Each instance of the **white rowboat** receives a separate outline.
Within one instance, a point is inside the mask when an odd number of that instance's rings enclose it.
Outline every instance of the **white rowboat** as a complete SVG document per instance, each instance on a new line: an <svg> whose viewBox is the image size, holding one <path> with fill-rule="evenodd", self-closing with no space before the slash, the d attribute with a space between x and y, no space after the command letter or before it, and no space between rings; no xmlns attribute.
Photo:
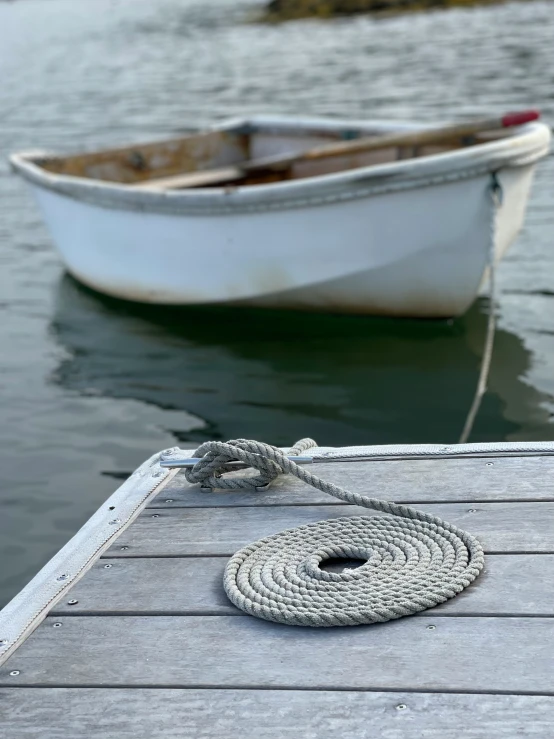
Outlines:
<svg viewBox="0 0 554 739"><path fill-rule="evenodd" d="M334 141L422 129L415 124L261 116L227 122L206 132L167 141L62 157L43 152L13 154L12 165L31 185L67 269L80 281L101 292L124 299L158 304L198 304L225 303L400 316L447 317L462 314L475 298L488 263L492 232L497 262L522 226L535 164L549 152L550 132L545 124L534 122L508 129L490 130L468 139L437 140L420 146L395 146L294 164L286 180L274 174L249 173L242 180L231 177L237 164L283 154L292 154ZM501 185L502 200L496 208L490 193L493 174ZM209 184L213 168L221 174L214 187ZM229 168L229 183L220 181Z"/></svg>

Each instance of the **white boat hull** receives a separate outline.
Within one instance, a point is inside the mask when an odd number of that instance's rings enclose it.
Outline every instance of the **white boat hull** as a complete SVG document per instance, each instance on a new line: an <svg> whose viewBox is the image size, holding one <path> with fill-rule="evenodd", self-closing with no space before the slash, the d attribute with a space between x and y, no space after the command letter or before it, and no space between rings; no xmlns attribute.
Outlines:
<svg viewBox="0 0 554 739"><path fill-rule="evenodd" d="M242 188L153 193L121 193L122 186L79 180L85 190L71 190L66 177L48 174L44 183L24 158L11 160L31 182L52 235L68 270L80 281L101 292L129 300L162 304L196 304L227 303L402 316L445 317L462 314L475 298L487 266L493 219L496 259L500 259L522 225L536 161L548 151L549 133L543 124L530 124L519 150L509 138L477 149L493 148L488 161L485 153L457 152L297 181ZM495 212L490 190L494 170L502 187L502 203Z"/></svg>

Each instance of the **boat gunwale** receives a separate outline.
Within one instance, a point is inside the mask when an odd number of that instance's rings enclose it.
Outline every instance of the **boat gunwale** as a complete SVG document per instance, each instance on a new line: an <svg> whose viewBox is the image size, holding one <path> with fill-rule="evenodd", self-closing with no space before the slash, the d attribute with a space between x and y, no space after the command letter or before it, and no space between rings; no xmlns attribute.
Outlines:
<svg viewBox="0 0 554 739"><path fill-rule="evenodd" d="M44 151L19 152L10 156L11 167L32 184L70 198L110 209L179 215L224 215L244 212L280 210L320 205L480 176L508 167L518 167L533 164L549 153L551 134L548 126L540 122L532 122L512 130L511 135L464 148L376 165L371 165L287 181L244 186L229 186L163 191L136 189L126 184L53 173L41 166L39 160L58 155ZM339 119L278 116L253 116L246 119L232 119L213 127L209 131L230 131L251 128L258 131L275 127L301 129L337 130L347 128L386 133L421 128L422 124L413 122L355 121Z"/></svg>

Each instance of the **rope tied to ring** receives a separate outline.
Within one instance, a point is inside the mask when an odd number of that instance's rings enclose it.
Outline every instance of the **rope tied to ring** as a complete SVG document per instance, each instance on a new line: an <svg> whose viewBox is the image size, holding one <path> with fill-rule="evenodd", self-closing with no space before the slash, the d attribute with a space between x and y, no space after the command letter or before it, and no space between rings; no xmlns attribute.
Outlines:
<svg viewBox="0 0 554 739"><path fill-rule="evenodd" d="M249 614L266 620L292 625L323 627L368 624L387 621L420 612L453 598L473 582L484 567L484 553L480 542L472 535L434 515L406 506L352 492L321 479L292 461L278 448L255 441L241 439L228 442L206 442L193 453L201 461L185 472L187 481L211 488L238 489L264 486L281 474L292 474L305 483L348 503L377 511L383 516L347 516L325 520L281 532L248 545L233 555L226 566L223 584L228 597L234 605ZM319 565L327 559L339 557L368 560L357 569L335 573L322 570ZM221 477L235 460L259 471L256 477ZM311 439L303 439L288 451L293 456L317 446Z"/></svg>

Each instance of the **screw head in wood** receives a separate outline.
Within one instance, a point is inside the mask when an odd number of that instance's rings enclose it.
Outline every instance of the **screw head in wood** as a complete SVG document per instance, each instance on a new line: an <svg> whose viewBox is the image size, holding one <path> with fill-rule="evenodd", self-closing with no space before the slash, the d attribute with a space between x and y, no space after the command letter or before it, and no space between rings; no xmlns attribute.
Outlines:
<svg viewBox="0 0 554 739"><path fill-rule="evenodd" d="M63 574L57 577L57 581L64 581L68 579L69 575L67 574Z"/></svg>
<svg viewBox="0 0 554 739"><path fill-rule="evenodd" d="M435 630L436 628L436 626L431 624L426 627L428 631L429 630Z"/></svg>
<svg viewBox="0 0 554 739"><path fill-rule="evenodd" d="M58 622L57 622L53 624L53 628L60 628L62 625L62 623Z"/></svg>
<svg viewBox="0 0 554 739"><path fill-rule="evenodd" d="M9 673L11 677L12 676L16 676L20 674L20 671L18 670L13 670Z"/></svg>
<svg viewBox="0 0 554 739"><path fill-rule="evenodd" d="M174 499L168 499L164 502L169 503L175 502L172 500Z"/></svg>
<svg viewBox="0 0 554 739"><path fill-rule="evenodd" d="M115 525L121 522L122 521L118 518L112 520L108 523L111 525Z"/></svg>
<svg viewBox="0 0 554 739"><path fill-rule="evenodd" d="M129 547L127 546L121 546L120 550L123 551L125 551L129 549Z"/></svg>
<svg viewBox="0 0 554 739"><path fill-rule="evenodd" d="M103 566L105 567L103 568L108 569L112 567L112 564L107 564Z"/></svg>
<svg viewBox="0 0 554 739"><path fill-rule="evenodd" d="M396 710L403 711L401 710L406 710L407 708L406 704L401 704L403 703L396 705Z"/></svg>
<svg viewBox="0 0 554 739"><path fill-rule="evenodd" d="M477 509L471 508L472 509L468 509L467 512L472 514L477 512Z"/></svg>
<svg viewBox="0 0 554 739"><path fill-rule="evenodd" d="M68 605L74 605L78 603L78 600L74 599L72 599L68 601Z"/></svg>
<svg viewBox="0 0 554 739"><path fill-rule="evenodd" d="M154 518L158 518L159 516L159 514L154 514L150 517Z"/></svg>

